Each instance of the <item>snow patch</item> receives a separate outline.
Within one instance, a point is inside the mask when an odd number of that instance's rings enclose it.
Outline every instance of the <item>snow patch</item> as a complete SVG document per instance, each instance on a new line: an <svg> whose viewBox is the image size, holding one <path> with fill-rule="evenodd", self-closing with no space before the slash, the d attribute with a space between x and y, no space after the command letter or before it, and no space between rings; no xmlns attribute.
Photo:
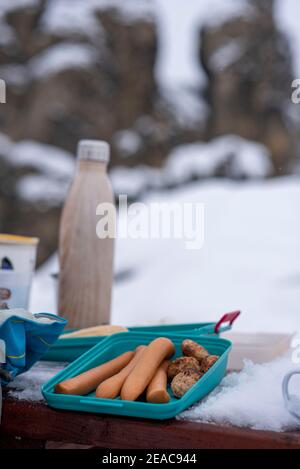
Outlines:
<svg viewBox="0 0 300 469"><path fill-rule="evenodd" d="M238 136L232 135L227 135L215 139L207 143L194 143L180 146L174 149L169 156L166 162L165 170L166 174L165 179L171 184L177 184L185 182L195 178L211 177L217 174L221 167L228 164L228 176L236 178L263 178L270 175L272 169L270 155L266 147L260 144L246 140Z"/></svg>
<svg viewBox="0 0 300 469"><path fill-rule="evenodd" d="M24 8L33 7L37 6L40 4L40 0L2 0L0 4L0 14L1 16L6 14L12 11Z"/></svg>
<svg viewBox="0 0 300 469"><path fill-rule="evenodd" d="M10 152L13 145L13 142L11 141L9 137L2 133L0 133L0 154L5 158L8 153Z"/></svg>
<svg viewBox="0 0 300 469"><path fill-rule="evenodd" d="M4 135L0 134L1 155L12 167L25 168L32 172L19 178L16 187L17 195L22 199L29 202L39 203L42 202L50 206L57 206L61 204L65 196L74 173L75 161L72 155L66 151L50 145L38 143L30 140L26 140L15 143Z"/></svg>
<svg viewBox="0 0 300 469"><path fill-rule="evenodd" d="M34 7L40 4L40 0L1 0L0 5L0 45L5 46L10 44L16 40L16 36L14 31L12 27L8 25L5 21L5 15L18 9Z"/></svg>
<svg viewBox="0 0 300 469"><path fill-rule="evenodd" d="M32 76L36 79L41 79L50 75L55 74L63 70L68 69L80 68L84 69L89 67L98 60L98 50L89 45L77 43L69 43L61 43L50 47L30 60L28 66Z"/></svg>
<svg viewBox="0 0 300 469"><path fill-rule="evenodd" d="M0 16L0 45L5 47L6 46L10 45L16 38L13 28L6 24L4 20L1 16L1 13Z"/></svg>
<svg viewBox="0 0 300 469"><path fill-rule="evenodd" d="M165 89L172 87L181 88L182 86L189 87L203 87L206 83L206 75L200 66L198 57L199 47L199 32L202 27L208 24L216 26L233 17L240 16L249 15L251 9L247 0L210 0L208 9L208 4L202 0L195 0L187 4L181 0L173 0L171 9L169 0L156 0L156 4L158 16L159 36L160 44L158 60L156 66L156 75L161 86Z"/></svg>
<svg viewBox="0 0 300 469"><path fill-rule="evenodd" d="M203 401L179 415L178 419L190 420L201 422L211 422L219 424L228 424L239 427L245 427L259 430L280 431L300 429L300 422L289 413L285 407L282 395L281 387L283 378L287 372L295 367L290 357L283 357L270 363L254 365L251 361L245 361L244 369L239 373L232 373L226 376L218 387ZM295 377L291 384L291 392L299 396L300 386L300 380Z"/></svg>
<svg viewBox="0 0 300 469"><path fill-rule="evenodd" d="M24 86L28 83L30 78L28 70L26 66L15 63L13 64L9 64L1 65L0 68L0 74L1 78L5 80L6 83L13 86L20 87Z"/></svg>
<svg viewBox="0 0 300 469"><path fill-rule="evenodd" d="M67 69L84 69L89 68L99 61L99 53L97 49L87 44L63 42L50 47L30 59L26 65L21 65L16 63L0 65L0 75L8 84L19 87L27 85L33 79L38 80L43 79Z"/></svg>
<svg viewBox="0 0 300 469"><path fill-rule="evenodd" d="M16 190L19 197L23 200L32 203L44 203L48 206L61 206L62 203L65 197L70 184L69 179L61 180L56 180L43 175L27 175L19 179L16 186Z"/></svg>
<svg viewBox="0 0 300 469"><path fill-rule="evenodd" d="M255 8L251 4L251 0L231 0L225 2L221 0L214 0L209 3L209 9L206 7L203 16L202 24L207 25L211 27L217 27L230 20L235 18L242 17L247 17L254 16L255 12Z"/></svg>
<svg viewBox="0 0 300 469"><path fill-rule="evenodd" d="M103 34L100 21L96 16L96 12L111 9L115 9L123 20L130 23L139 19L147 19L153 16L153 7L151 1L143 0L136 1L132 0L51 0L48 4L41 20L41 26L47 31L51 33L59 33L63 35L69 34L73 32L82 34L93 38Z"/></svg>
<svg viewBox="0 0 300 469"><path fill-rule="evenodd" d="M272 167L270 153L264 145L244 139L235 135L226 135L215 139L207 143L196 143L180 145L172 150L162 168L152 168L143 164L133 168L119 166L112 169L110 173L113 187L116 194L126 194L132 198L139 198L146 190L161 189L170 186L185 184L195 179L202 179L219 175L237 179L258 179L265 178L272 174Z"/></svg>
<svg viewBox="0 0 300 469"><path fill-rule="evenodd" d="M157 17L159 40L159 48L155 71L157 80L162 94L170 103L180 123L193 127L206 118L208 111L206 104L200 93L207 84L207 76L200 64L199 55L201 37L200 30L205 26L215 27L234 17L249 16L253 10L247 0L210 0L208 9L207 3L202 0L195 0L187 5L180 0L173 0L171 9L168 0L156 0ZM229 59L229 51L227 50L227 63ZM231 49L231 60L234 60Z"/></svg>
<svg viewBox="0 0 300 469"><path fill-rule="evenodd" d="M232 40L223 45L213 53L210 59L210 65L211 69L217 72L225 69L240 59L244 52L243 42L236 40L234 41Z"/></svg>
<svg viewBox="0 0 300 469"><path fill-rule="evenodd" d="M256 142L251 142L235 136L226 136L226 137L218 139L221 145L227 142L230 148L232 144L232 152L235 148L235 152L231 162L230 174L234 178L264 178L270 176L272 173L273 169L271 161L271 156L269 150L263 145Z"/></svg>
<svg viewBox="0 0 300 469"><path fill-rule="evenodd" d="M37 362L30 370L16 377L13 382L8 385L9 390L8 395L20 400L33 401L41 401L44 399L41 392L41 386L50 379L56 374L63 369L64 369L67 364L52 362Z"/></svg>
<svg viewBox="0 0 300 469"><path fill-rule="evenodd" d="M194 178L199 178L208 177L214 175L220 165L224 163L226 159L226 152L218 152L212 151L210 144L207 145L203 143L193 143L176 147L171 153L167 159L165 168L167 181L171 184L174 185L186 182Z"/></svg>
<svg viewBox="0 0 300 469"><path fill-rule="evenodd" d="M161 86L161 93L164 98L173 112L175 118L179 125L186 126L192 128L202 124L208 116L208 107L199 90L200 89L182 86L178 87L174 86L165 87Z"/></svg>
<svg viewBox="0 0 300 469"><path fill-rule="evenodd" d="M160 187L162 186L162 174L160 170L143 165L140 165L133 168L121 167L120 166L112 169L109 174L114 191L116 195L124 194L131 198L136 199L145 192L147 188Z"/></svg>
<svg viewBox="0 0 300 469"><path fill-rule="evenodd" d="M69 178L72 176L74 168L74 159L71 154L66 151L50 145L38 143L30 140L23 140L13 145L7 156L9 163L17 167L29 167L43 173L48 176L57 178L64 177Z"/></svg>
<svg viewBox="0 0 300 469"><path fill-rule="evenodd" d="M122 154L122 156L127 157L132 155L136 153L141 149L142 145L142 139L138 133L129 129L119 131L114 134L114 142L118 149Z"/></svg>

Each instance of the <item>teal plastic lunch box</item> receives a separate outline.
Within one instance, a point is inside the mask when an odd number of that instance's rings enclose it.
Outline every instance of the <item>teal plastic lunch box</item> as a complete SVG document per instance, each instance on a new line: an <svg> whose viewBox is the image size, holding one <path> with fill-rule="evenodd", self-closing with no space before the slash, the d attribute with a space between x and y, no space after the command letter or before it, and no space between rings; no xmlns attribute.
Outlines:
<svg viewBox="0 0 300 469"><path fill-rule="evenodd" d="M217 335L220 333L230 329L233 323L240 313L239 311L224 314L218 322L197 323L149 326L129 327L129 332L142 332L157 333L163 335L170 333L184 335L192 333L198 335ZM54 361L71 362L75 360L87 351L104 340L105 340L106 336L97 337L85 337L65 339L58 339L55 343L43 357L42 360ZM65 331L69 333L73 331Z"/></svg>
<svg viewBox="0 0 300 469"><path fill-rule="evenodd" d="M167 419L175 416L193 404L200 400L217 386L225 375L229 352L231 348L231 342L221 338L189 334L184 336L191 339L205 347L210 353L219 356L218 360L184 396L179 399L173 396L170 388L171 401L166 404L156 404L148 403L142 400L136 401L123 401L119 399L110 399L96 398L94 393L84 396L56 394L53 387L61 381L71 378L85 371L108 361L127 351L136 349L138 345L146 345L162 334L144 332L136 332L120 333L107 337L56 375L42 386L42 392L48 404L52 407L62 409L137 417L153 419ZM183 337L179 334L166 333L163 337L167 337L174 342L176 350L175 358L182 355L181 348Z"/></svg>

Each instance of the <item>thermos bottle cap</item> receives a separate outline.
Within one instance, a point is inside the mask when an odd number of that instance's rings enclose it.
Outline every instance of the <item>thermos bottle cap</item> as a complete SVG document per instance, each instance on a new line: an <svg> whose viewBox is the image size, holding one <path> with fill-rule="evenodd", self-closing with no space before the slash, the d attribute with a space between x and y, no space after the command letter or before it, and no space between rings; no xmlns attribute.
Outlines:
<svg viewBox="0 0 300 469"><path fill-rule="evenodd" d="M109 162L110 152L110 148L109 144L105 141L99 140L80 140L79 142L77 151L78 159L100 161L107 163Z"/></svg>

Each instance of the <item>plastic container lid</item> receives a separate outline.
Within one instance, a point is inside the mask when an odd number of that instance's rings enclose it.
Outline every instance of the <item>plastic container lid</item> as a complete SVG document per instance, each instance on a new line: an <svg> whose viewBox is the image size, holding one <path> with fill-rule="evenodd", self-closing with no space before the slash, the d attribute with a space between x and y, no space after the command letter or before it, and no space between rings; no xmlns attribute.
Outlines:
<svg viewBox="0 0 300 469"><path fill-rule="evenodd" d="M110 156L110 145L106 141L98 140L81 140L78 145L77 153L78 159L84 160L88 160L97 161L108 163Z"/></svg>

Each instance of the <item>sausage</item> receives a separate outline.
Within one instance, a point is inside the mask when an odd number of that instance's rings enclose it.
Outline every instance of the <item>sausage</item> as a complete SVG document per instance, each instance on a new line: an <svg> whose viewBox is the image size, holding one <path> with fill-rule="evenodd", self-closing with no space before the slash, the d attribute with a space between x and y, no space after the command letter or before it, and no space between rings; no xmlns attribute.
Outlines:
<svg viewBox="0 0 300 469"><path fill-rule="evenodd" d="M61 382L55 385L55 393L67 394L84 395L89 393L95 389L101 382L117 373L128 364L134 355L134 352L129 351L122 354L116 358L96 367L82 373L75 377Z"/></svg>
<svg viewBox="0 0 300 469"><path fill-rule="evenodd" d="M185 339L182 343L182 351L185 356L188 356L196 358L199 362L200 364L203 359L209 355L208 351L202 346L199 344L189 339Z"/></svg>
<svg viewBox="0 0 300 469"><path fill-rule="evenodd" d="M171 380L179 373L188 369L192 369L196 371L200 371L200 365L197 359L193 357L183 356L185 357L180 357L176 359L171 362L167 371L168 376L169 380Z"/></svg>
<svg viewBox="0 0 300 469"><path fill-rule="evenodd" d="M202 360L201 365L201 371L202 373L206 373L213 365L217 360L218 360L219 356L213 355L209 355Z"/></svg>
<svg viewBox="0 0 300 469"><path fill-rule="evenodd" d="M169 360L164 360L158 369L148 386L146 394L146 398L147 402L154 403L168 403L170 399L170 395L167 391L167 370L169 366Z"/></svg>
<svg viewBox="0 0 300 469"><path fill-rule="evenodd" d="M171 383L171 388L175 397L179 398L183 396L202 376L202 373L198 372L194 370L187 370L181 372L174 377Z"/></svg>
<svg viewBox="0 0 300 469"><path fill-rule="evenodd" d="M162 361L170 357L174 354L175 350L174 344L167 338L161 337L152 341L148 346L143 354L143 355L126 379L121 390L121 399L124 400L134 401L142 394L152 379Z"/></svg>
<svg viewBox="0 0 300 469"><path fill-rule="evenodd" d="M140 346L136 348L136 352L134 356L128 364L118 373L111 377L100 383L96 390L96 397L101 398L108 398L113 399L119 396L122 387L125 380L129 374L133 369L137 362L141 357L147 346Z"/></svg>

